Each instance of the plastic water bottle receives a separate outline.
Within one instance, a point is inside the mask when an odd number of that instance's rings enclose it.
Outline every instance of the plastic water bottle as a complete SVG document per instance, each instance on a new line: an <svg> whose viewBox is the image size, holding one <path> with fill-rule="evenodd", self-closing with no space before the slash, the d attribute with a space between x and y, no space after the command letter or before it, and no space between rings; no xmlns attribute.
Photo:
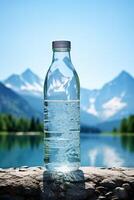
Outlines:
<svg viewBox="0 0 134 200"><path fill-rule="evenodd" d="M47 72L44 84L44 133L45 155L44 160L46 169L50 171L59 171L64 172L69 171L73 171L78 169L80 164L80 85L78 76L72 63L70 55L71 43L70 41L53 41L52 44L53 54L52 63L50 67Z"/></svg>

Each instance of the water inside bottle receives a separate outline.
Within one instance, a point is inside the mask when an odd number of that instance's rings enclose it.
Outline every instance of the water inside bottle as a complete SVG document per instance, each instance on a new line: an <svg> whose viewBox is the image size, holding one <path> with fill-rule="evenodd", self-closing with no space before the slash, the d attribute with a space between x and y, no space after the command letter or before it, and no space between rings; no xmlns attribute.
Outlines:
<svg viewBox="0 0 134 200"><path fill-rule="evenodd" d="M44 128L45 156L45 165L48 170L57 171L71 171L76 170L79 168L80 160L80 143L79 139L80 129L80 112L79 114L80 106L80 101L78 100L45 100L44 103Z"/></svg>

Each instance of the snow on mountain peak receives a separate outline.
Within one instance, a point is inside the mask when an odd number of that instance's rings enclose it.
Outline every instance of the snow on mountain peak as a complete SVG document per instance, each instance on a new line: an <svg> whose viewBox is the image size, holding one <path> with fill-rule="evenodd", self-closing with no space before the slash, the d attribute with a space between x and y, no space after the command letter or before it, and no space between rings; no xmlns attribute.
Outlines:
<svg viewBox="0 0 134 200"><path fill-rule="evenodd" d="M35 94L37 95L43 92L43 82L36 74L31 71L31 69L27 68L29 69L27 69L21 74L20 75L14 74L7 78L4 82L4 83L6 86L11 88L20 93L30 93L35 95Z"/></svg>
<svg viewBox="0 0 134 200"><path fill-rule="evenodd" d="M122 98L118 97L114 97L102 105L103 110L101 114L103 120L106 120L114 115L128 105L127 104L127 103L122 101Z"/></svg>
<svg viewBox="0 0 134 200"><path fill-rule="evenodd" d="M98 116L98 112L96 111L95 104L95 98L91 97L89 100L89 107L87 111L89 113L95 115L93 116Z"/></svg>
<svg viewBox="0 0 134 200"><path fill-rule="evenodd" d="M91 104L87 111L89 113L95 115L93 116L98 116L98 112L96 111L95 106L94 104Z"/></svg>
<svg viewBox="0 0 134 200"><path fill-rule="evenodd" d="M81 89L81 109L85 114L83 115L87 117L84 118L85 122L88 117L91 118L87 120L87 123L91 123L92 120L94 124L98 122L107 121L118 119L120 119L124 116L128 116L129 114L134 113L134 108L133 104L134 100L134 78L127 72L123 70L121 73L112 80L104 85L101 89L97 90L90 90L82 88ZM43 96L43 80L34 73L33 73L31 69L27 68L21 75L14 74L7 78L4 82L5 85L18 92L21 94ZM57 78L53 80L53 81L55 89L58 90L57 89L61 91L64 89L60 87L59 81L59 79L62 84L63 82L63 88L68 80L67 77L62 76L58 71L56 71L54 76Z"/></svg>

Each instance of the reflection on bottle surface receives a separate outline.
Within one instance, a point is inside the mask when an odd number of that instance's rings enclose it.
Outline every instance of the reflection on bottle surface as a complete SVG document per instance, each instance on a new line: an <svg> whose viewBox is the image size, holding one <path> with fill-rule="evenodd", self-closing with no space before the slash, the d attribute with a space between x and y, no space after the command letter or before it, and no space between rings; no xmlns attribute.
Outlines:
<svg viewBox="0 0 134 200"><path fill-rule="evenodd" d="M70 41L57 41L53 43L53 58L52 63L48 71L45 79L44 88L44 133L45 155L45 165L48 170L55 171L70 171L79 169L80 159L80 88L79 79L74 67L72 64L70 56Z"/></svg>

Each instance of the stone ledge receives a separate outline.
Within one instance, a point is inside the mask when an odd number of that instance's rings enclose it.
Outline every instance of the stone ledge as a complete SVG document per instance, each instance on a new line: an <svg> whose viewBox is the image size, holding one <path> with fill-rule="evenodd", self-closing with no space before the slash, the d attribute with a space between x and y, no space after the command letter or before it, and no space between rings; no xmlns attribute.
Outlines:
<svg viewBox="0 0 134 200"><path fill-rule="evenodd" d="M127 200L134 200L134 169L120 168L105 168L85 167L81 167L80 170L73 172L64 174L62 173L49 173L45 171L42 167L23 167L19 168L0 169L0 200L89 200L117 200L122 199Z"/></svg>

